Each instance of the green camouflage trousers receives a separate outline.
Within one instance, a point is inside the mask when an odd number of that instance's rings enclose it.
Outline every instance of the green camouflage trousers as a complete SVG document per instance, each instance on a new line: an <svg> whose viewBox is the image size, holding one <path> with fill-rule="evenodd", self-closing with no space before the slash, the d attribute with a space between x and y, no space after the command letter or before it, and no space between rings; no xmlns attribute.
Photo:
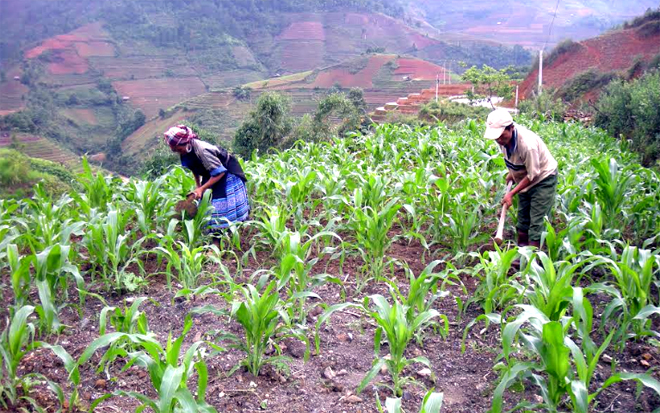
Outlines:
<svg viewBox="0 0 660 413"><path fill-rule="evenodd" d="M544 179L524 193L518 193L518 217L517 230L523 232L528 232L530 241L540 241L541 235L545 228L544 219L545 215L549 217L555 200L557 183L557 173Z"/></svg>

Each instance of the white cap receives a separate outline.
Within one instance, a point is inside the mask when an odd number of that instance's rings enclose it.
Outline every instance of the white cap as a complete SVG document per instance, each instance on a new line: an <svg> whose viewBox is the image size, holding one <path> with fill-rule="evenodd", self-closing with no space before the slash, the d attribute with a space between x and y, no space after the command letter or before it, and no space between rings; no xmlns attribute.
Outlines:
<svg viewBox="0 0 660 413"><path fill-rule="evenodd" d="M484 136L485 139L494 140L498 139L501 135L505 128L513 123L513 120L510 113L504 109L496 109L489 114L487 118L486 125L486 130Z"/></svg>

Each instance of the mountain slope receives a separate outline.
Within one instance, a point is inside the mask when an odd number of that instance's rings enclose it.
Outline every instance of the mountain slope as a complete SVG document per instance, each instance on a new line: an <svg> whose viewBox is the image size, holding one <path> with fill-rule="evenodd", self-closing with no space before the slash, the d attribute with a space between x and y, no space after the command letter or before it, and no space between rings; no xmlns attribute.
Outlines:
<svg viewBox="0 0 660 413"><path fill-rule="evenodd" d="M577 76L591 70L595 73L606 74L612 72L622 73L628 70L637 62L648 62L660 53L660 11L657 17L644 20L638 24L628 25L623 29L609 32L597 37L579 42L567 43L552 52L544 62L543 73L543 84L545 88L552 88L559 89ZM521 85L521 95L528 98L532 95L538 85L538 67L527 76Z"/></svg>

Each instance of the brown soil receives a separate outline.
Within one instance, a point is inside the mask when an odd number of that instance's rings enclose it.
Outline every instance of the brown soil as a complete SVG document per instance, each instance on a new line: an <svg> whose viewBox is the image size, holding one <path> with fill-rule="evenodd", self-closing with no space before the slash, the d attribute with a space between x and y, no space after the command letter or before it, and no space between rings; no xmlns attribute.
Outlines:
<svg viewBox="0 0 660 413"><path fill-rule="evenodd" d="M355 399L355 389L372 365L374 324L355 309L336 313L321 329L321 351L306 362L302 359L303 345L295 340L285 340L284 354L290 357L289 371L279 371L267 366L258 378L241 369L227 378L226 373L244 356L242 352L233 350L206 357L210 377L206 400L220 412L253 412L262 409L273 412L375 412L376 383L389 379L383 373ZM424 367L416 364L406 372L425 386L444 393L443 412L482 412L489 409L492 392L498 381L498 373L493 370L500 348L500 335L497 326L481 331L483 324L474 327L468 337L465 353L461 353L461 338L467 323L480 314L480 309L472 306L460 319L453 296L458 296L465 302L479 283L476 279L463 274L467 295L457 287L449 287L451 295L437 302L435 308L450 319L449 336L445 339L430 330L423 333L423 345L411 341L407 357L424 356L431 360L433 376L421 377L416 374ZM181 331L185 316L194 308L208 305L227 310L229 305L221 298L212 294L187 300L174 299L174 292L168 291L163 274L165 264L158 265L154 255L148 255L145 262L147 274L159 274L149 278L149 286L140 293L120 297L100 291L109 305L122 306L124 298L148 296L157 304L147 301L140 308L147 313L150 329L163 344L171 331L175 338ZM145 370L134 366L122 372L123 362L118 362L109 369L110 376L96 372L97 354L82 368L80 394L84 405L108 392L117 390L136 391L155 398L155 393ZM50 343L60 344L76 359L98 335L98 316L104 304L90 297L80 315L73 307L66 307L60 315L67 327L61 336L41 338ZM660 398L645 391L639 400L635 400L634 384L622 383L608 389L598 397L597 411L650 411L660 405ZM355 279L364 263L357 256L349 256L341 269L338 262L325 257L315 267L315 273L328 273L344 279L347 298L359 301L369 294L389 295L384 284L372 282L360 293L355 292ZM649 367L659 366L660 356L656 348L644 343L631 343L621 355L610 349L606 353L619 361L618 370L643 372ZM59 360L49 351L41 349L28 354L21 365L21 373L40 372L71 391L65 370ZM184 348L199 340L213 340L211 331L220 330L242 335L241 326L225 317L206 314L193 316L194 324L184 343ZM400 240L393 243L388 252L389 257L407 263L417 275L432 260L443 254L442 250L432 251L433 257L418 244ZM316 290L322 301L309 301L308 326L311 330L320 311L314 309L320 302L328 305L343 302L341 287L329 284ZM239 281L247 281L254 272L274 265L269 251L258 250L255 258L251 256L245 264ZM118 397L103 402L97 412L129 412L138 405L133 399ZM417 411L424 392L420 387L407 386L403 403L406 411ZM535 389L530 387L523 393L510 391L506 398L509 408L522 398L535 400ZM403 269L396 265L387 268L388 278L394 279L405 292L406 281ZM54 406L56 402L47 390L39 389L35 397L45 406ZM609 376L610 364L600 363L595 382L601 383ZM3 296L9 296L7 274L2 273ZM249 248L251 233L242 236L243 250ZM224 262L233 273L238 264L228 257ZM323 374L329 367L338 375L333 379L326 379ZM382 387L378 392L382 400L389 395ZM387 354L387 346L383 345L381 355ZM2 311L0 318L5 319L6 311Z"/></svg>

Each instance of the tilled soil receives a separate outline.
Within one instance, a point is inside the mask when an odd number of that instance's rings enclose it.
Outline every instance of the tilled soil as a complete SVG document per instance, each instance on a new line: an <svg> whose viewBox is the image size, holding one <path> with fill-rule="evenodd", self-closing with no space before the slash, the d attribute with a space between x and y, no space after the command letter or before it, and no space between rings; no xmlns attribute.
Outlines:
<svg viewBox="0 0 660 413"><path fill-rule="evenodd" d="M356 388L374 361L374 324L355 308L335 313L320 329L320 354L312 353L308 361L304 361L304 343L288 338L281 343L284 354L290 358L287 370L266 366L258 378L241 368L230 376L226 375L245 355L233 348L215 355L207 345L206 363L210 374L205 400L221 412L376 412L376 396L383 401L392 393L386 388L377 385L389 381L388 373L380 374L361 394L356 394ZM421 342L412 341L407 351L407 357L426 356L432 364L431 375L423 372L424 365L414 365L405 372L417 381L417 385L408 385L403 396L403 406L406 412L417 412L426 390L432 388L444 394L443 412L484 412L490 408L492 393L499 381L499 373L494 369L501 349L499 327L492 325L486 330L482 322L472 328L462 353L461 342L466 325L481 313L474 305L460 318L454 296L458 296L465 302L478 284L476 279L463 275L463 282L468 291L466 296L459 287L449 287L451 294L435 303L435 308L450 319L449 334L445 339L431 329L423 332ZM148 287L139 294L130 294L120 297L101 292L108 305L119 306L139 296L150 297L140 308L146 312L150 329L164 347L170 332L175 338L181 333L186 315L195 308L210 305L227 311L230 307L222 297L210 294L188 300L174 297L176 292L168 290L163 275L157 275L149 279ZM139 392L153 398L156 394L146 370L136 365L126 369L122 360L111 365L107 372L96 370L103 351L99 351L90 362L81 367L80 410L102 395L118 390ZM70 305L61 311L61 320L68 326L61 335L38 338L49 343L62 345L74 358L78 358L89 344L98 337L99 315L104 304L89 296L81 312ZM634 382L624 382L612 386L598 396L593 412L644 412L660 407L660 398L646 389L637 399ZM389 295L385 284L372 282L360 293L356 293L354 278L364 263L358 257L348 256L341 271L335 261L322 260L316 265L317 272L326 272L345 279L346 300L360 302L364 296L373 294ZM605 353L617 364L617 371L642 372L660 363L658 348L646 343L631 342L620 355L611 348ZM26 355L20 367L20 374L37 372L62 385L69 394L72 389L62 362L49 350L38 349ZM213 331L223 331L241 335L242 327L227 316L208 314L193 314L193 326L186 336L183 351L195 341L205 340L214 341ZM405 263L418 275L432 259L420 244L395 241L387 255ZM342 288L328 283L316 290L322 300L309 300L308 335L313 347L313 331L322 303L330 305L342 302ZM96 412L132 412L139 405L134 398L114 397L101 403ZM507 407L511 408L521 400L538 401L538 389L530 386L512 389L506 393ZM245 279L258 269L271 267L268 251L261 251L242 268ZM31 395L51 413L57 410L57 401L44 386L37 386ZM403 269L396 265L386 267L389 275L405 292L407 283ZM610 362L602 361L597 368L594 389L610 376ZM3 274L3 297L11 296L7 274ZM149 273L157 273L164 270L153 261L146 263ZM381 348L381 357L389 353L385 343ZM227 262L228 268L236 268L235 263ZM196 376L189 387L196 388ZM224 347L228 343L214 342ZM655 370L652 376L660 378Z"/></svg>

